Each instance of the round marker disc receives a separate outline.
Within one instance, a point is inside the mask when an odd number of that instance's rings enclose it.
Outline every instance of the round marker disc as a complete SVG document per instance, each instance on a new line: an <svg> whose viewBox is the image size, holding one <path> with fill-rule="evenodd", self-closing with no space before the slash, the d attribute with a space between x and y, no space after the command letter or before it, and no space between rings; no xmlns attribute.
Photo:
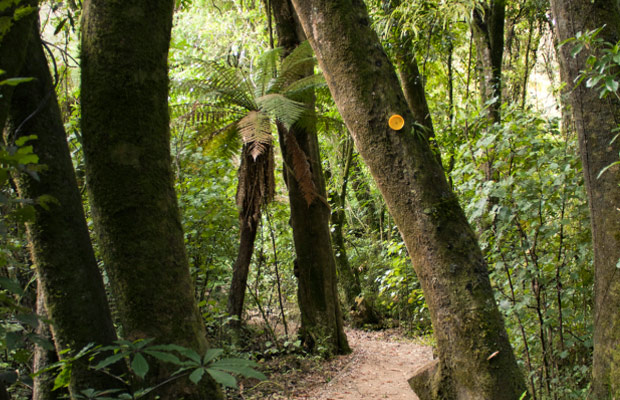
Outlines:
<svg viewBox="0 0 620 400"><path fill-rule="evenodd" d="M393 114L389 119L388 123L390 128L397 131L402 129L404 125L404 121L403 117L397 114Z"/></svg>

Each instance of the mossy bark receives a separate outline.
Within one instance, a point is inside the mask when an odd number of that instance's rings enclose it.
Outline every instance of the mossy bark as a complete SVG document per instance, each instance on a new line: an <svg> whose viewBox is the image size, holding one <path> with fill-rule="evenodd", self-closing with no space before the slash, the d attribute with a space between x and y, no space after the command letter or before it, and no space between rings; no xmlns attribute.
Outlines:
<svg viewBox="0 0 620 400"><path fill-rule="evenodd" d="M574 82L584 68L587 57L591 55L599 56L598 49L585 49L575 57L571 56L572 44L566 44L559 49L563 80L570 89L570 100L572 115L577 133L591 217L594 256L595 282L594 343L592 393L592 399L620 399L620 269L616 267L620 256L620 221L617 210L620 200L618 185L620 181L620 166L614 166L598 177L602 169L618 161L620 142L614 139L620 120L620 102L613 94L601 99L597 89L586 87L584 83L574 88ZM617 2L607 1L586 1L552 0L551 4L558 43L574 36L579 32L585 32L605 26L598 37L610 43L616 43L620 38L620 8Z"/></svg>
<svg viewBox="0 0 620 400"><path fill-rule="evenodd" d="M494 102L488 105L489 118L491 123L500 121L501 93L501 78L504 44L505 0L492 0L481 3L481 8L476 8L473 13L472 26L476 45L481 101L483 105L495 98Z"/></svg>
<svg viewBox="0 0 620 400"><path fill-rule="evenodd" d="M431 314L440 362L435 379L439 382L427 399L519 399L526 389L506 333L503 320L495 302L485 263L475 237L454 194L451 190L437 156L432 150L424 134L416 129L413 116L404 97L397 77L371 25L364 3L360 0L293 0L294 4L305 31L309 37L337 106L355 141L357 147L377 183L406 244L418 277L422 285ZM400 114L406 120L403 129L395 132L388 127L388 120L392 114Z"/></svg>
<svg viewBox="0 0 620 400"><path fill-rule="evenodd" d="M18 77L26 56L26 50L33 31L32 27L37 17L37 13L35 10L32 14L13 22L11 27L4 37L0 38L0 70L4 70L4 74L0 75L0 81L11 78ZM0 85L0 132L4 129L9 111L11 97L15 87L11 85ZM0 11L0 19L8 18L12 18L17 6L12 6ZM37 2L33 0L28 0L22 5L36 6Z"/></svg>
<svg viewBox="0 0 620 400"><path fill-rule="evenodd" d="M81 79L82 129L88 191L97 235L117 306L123 334L126 339L155 338L158 343L174 343L203 352L207 347L204 326L193 296L171 166L168 103L168 69L167 62L174 0L153 1L89 0L84 2L81 48ZM165 398L214 399L223 397L215 383L206 373L200 388L182 379L164 386L160 394ZM162 364L153 363L147 379L152 383L163 381L173 370Z"/></svg>
<svg viewBox="0 0 620 400"><path fill-rule="evenodd" d="M320 346L328 354L344 354L350 351L343 325L343 318L338 297L336 269L329 228L330 209L327 203L325 184L321 166L320 155L314 116L313 114L304 125L295 125L288 131L280 124L278 128L283 156L288 171L285 175L288 187L291 213L291 222L297 258L298 284L298 299L301 315L300 337L309 348L318 351ZM305 38L301 27L298 23L290 0L272 0L279 42L284 49L285 54L292 52ZM302 188L295 175L293 167L295 163L293 153L298 150L304 151L311 172L315 193L315 199L309 204ZM314 114L314 94L305 102ZM311 67L306 74L314 73Z"/></svg>
<svg viewBox="0 0 620 400"><path fill-rule="evenodd" d="M32 400L56 400L65 397L66 393L61 390L53 391L55 378L53 371L42 373L35 376L32 391ZM37 297L36 310L37 314L41 319L36 330L37 335L52 342L52 337L50 327L46 321L48 318L44 302L44 297L40 281L37 286ZM35 374L47 368L59 360L55 349L49 350L40 345L36 345L33 357L33 371Z"/></svg>
<svg viewBox="0 0 620 400"><path fill-rule="evenodd" d="M67 142L64 128L52 80L36 25L32 25L33 32L27 48L27 61L21 71L22 76L35 77L33 81L18 85L13 93L9 116L9 126L5 140L10 143L23 136L36 135L37 139L30 142L39 158L39 164L46 166L39 174L39 180L23 173L15 179L21 198L39 199L43 196L51 196L53 200L45 202L45 207L37 205L34 221L27 225L31 256L36 268L46 309L52 322L52 331L56 347L59 352L69 348L75 353L90 343L105 345L117 339L108 306L103 283L93 252ZM74 365L70 391L88 388L107 388L113 381L106 375L87 370L85 361Z"/></svg>

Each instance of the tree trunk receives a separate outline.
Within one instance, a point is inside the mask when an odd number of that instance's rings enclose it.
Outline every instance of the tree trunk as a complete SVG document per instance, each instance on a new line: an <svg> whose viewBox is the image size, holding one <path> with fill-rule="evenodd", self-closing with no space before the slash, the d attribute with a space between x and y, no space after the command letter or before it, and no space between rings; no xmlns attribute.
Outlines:
<svg viewBox="0 0 620 400"><path fill-rule="evenodd" d="M338 274L338 281L345 294L348 307L355 305L355 300L362 292L358 274L354 271L349 262L345 244L343 231L345 222L345 213L344 209L346 200L349 176L353 159L353 143L347 131L347 138L344 143L344 147L343 158L344 164L342 176L342 183L339 191L330 193L330 200L332 207L331 218L331 238L333 243Z"/></svg>
<svg viewBox="0 0 620 400"><path fill-rule="evenodd" d="M525 385L517 365L504 327L504 323L495 303L486 266L475 237L454 194L448 185L443 171L424 134L415 128L413 115L400 88L398 79L371 25L364 3L359 0L294 0L295 7L316 54L337 106L355 141L358 150L369 167L403 237L424 291L431 314L439 354L440 364L432 378L417 385L430 387L428 399L518 399L525 391ZM395 132L388 127L388 120L392 114L400 114L406 120L403 129Z"/></svg>
<svg viewBox="0 0 620 400"><path fill-rule="evenodd" d="M47 311L53 323L52 330L57 352L70 348L74 354L90 343L103 345L110 344L117 338L108 306L103 283L93 252L82 206L82 202L75 177L64 128L52 80L36 25L34 27L27 49L27 61L21 71L21 75L37 78L33 81L17 85L12 97L6 141L10 143L23 136L37 135L37 139L31 142L41 164L47 167L39 173L39 180L23 174L15 178L20 197L30 199L40 199L42 195L54 198L36 206L35 220L27 225L28 236L32 260L36 267ZM88 388L105 388L112 384L119 384L106 375L86 370L87 361L80 361L72 368L71 391Z"/></svg>
<svg viewBox="0 0 620 400"><path fill-rule="evenodd" d="M4 74L0 74L0 81L11 78L18 77L25 59L28 43L33 32L32 26L37 18L37 13L35 10L32 14L22 18L18 21L13 21L10 29L4 36L0 36L0 70L4 71ZM11 85L0 85L0 133L4 129L9 110L12 93L15 87ZM12 18L14 12L17 6L12 6L0 11L0 18ZM36 6L37 2L33 0L27 0L24 5L32 6Z"/></svg>
<svg viewBox="0 0 620 400"><path fill-rule="evenodd" d="M288 170L285 176L288 188L291 212L291 222L297 258L298 284L298 299L301 315L300 335L304 343L310 348L314 350L321 346L327 349L327 353L342 354L350 351L343 327L343 319L338 298L336 268L329 228L330 209L327 203L324 178L322 173L314 113L314 93L306 103L312 114L305 126L295 125L288 132L280 123L278 128L284 161ZM300 25L295 19L294 11L290 0L272 0L279 42L284 49L285 55L291 52L305 39ZM304 158L310 169L312 183L316 192L313 200L307 202L308 189L303 186L295 172L300 159ZM307 72L308 75L314 73L311 67Z"/></svg>
<svg viewBox="0 0 620 400"><path fill-rule="evenodd" d="M502 62L504 47L504 36L505 0L490 0L490 3L485 2L481 5L481 9L475 8L473 15L473 30L478 58L481 100L483 104L495 99L489 106L488 112L491 123L500 122L501 92L501 82Z"/></svg>
<svg viewBox="0 0 620 400"><path fill-rule="evenodd" d="M617 185L620 180L620 167L616 165L598 177L601 170L619 159L620 141L612 141L616 134L615 130L620 123L620 101L612 95L600 99L597 90L588 88L583 84L573 88L576 77L585 66L585 61L589 55L601 55L585 50L575 57L571 56L572 45L568 44L559 49L563 80L572 90L570 96L572 113L578 138L591 218L594 256L595 282L594 344L592 399L605 399L620 398L620 312L620 270L616 266L620 257L620 224L617 208L620 203L620 192ZM598 36L613 45L620 39L620 11L615 1L586 1L552 0L551 4L559 43L580 33L606 26Z"/></svg>
<svg viewBox="0 0 620 400"><path fill-rule="evenodd" d="M34 379L32 396L32 400L56 400L62 397L66 394L59 390L53 391L55 377L51 371L37 375ZM37 344L35 347L33 358L33 371L36 373L48 367L59 360L55 350L49 350L42 346ZM37 314L40 318L47 319L48 317L44 302L44 297L41 284L39 280L37 287L37 297L36 310ZM44 321L40 319L36 332L41 337L47 339L52 343L52 337L49 325Z"/></svg>
<svg viewBox="0 0 620 400"><path fill-rule="evenodd" d="M272 199L274 186L273 177L274 166L273 153L273 148L270 144L267 149L255 159L248 150L249 144L243 146L241 165L239 169L237 196L237 205L239 209L240 239L238 255L233 267L233 275L228 299L227 310L230 316L235 316L239 319L231 326L239 328L242 315L248 274L254 247L254 243L257 231L261 218L261 206Z"/></svg>
<svg viewBox="0 0 620 400"><path fill-rule="evenodd" d="M84 2L81 50L82 129L86 166L87 182L95 226L105 265L116 300L124 337L128 339L155 338L157 343L175 343L203 353L207 347L204 325L194 300L171 167L168 98L168 72L167 61L174 0L155 1L143 0L124 1L88 0ZM223 397L215 383L206 373L200 388L184 380L178 380L163 387L162 398L206 399ZM152 363L152 371L146 379L152 384L167 378L174 371L160 363Z"/></svg>

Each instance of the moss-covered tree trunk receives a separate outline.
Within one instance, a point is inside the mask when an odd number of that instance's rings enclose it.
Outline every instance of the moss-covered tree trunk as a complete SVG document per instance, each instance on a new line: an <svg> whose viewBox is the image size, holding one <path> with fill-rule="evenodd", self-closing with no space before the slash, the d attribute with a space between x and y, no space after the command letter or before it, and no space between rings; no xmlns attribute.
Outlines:
<svg viewBox="0 0 620 400"><path fill-rule="evenodd" d="M40 345L36 345L34 352L32 366L33 364L33 372L38 374L34 379L32 390L32 400L55 400L59 399L65 395L62 390L53 391L55 377L52 371L41 373L40 372L49 367L59 360L55 349L48 349ZM36 330L37 335L48 340L52 344L52 337L50 327L46 321L48 317L44 302L44 297L41 284L39 280L37 287L37 291L36 314L40 317L39 324Z"/></svg>
<svg viewBox="0 0 620 400"><path fill-rule="evenodd" d="M22 2L18 5L13 5L0 10L0 20L11 18L10 29L3 34L0 30L0 70L5 71L0 76L0 81L7 79L18 77L20 73L26 54L29 40L33 31L32 26L37 18L36 11L16 21L14 19L14 14L18 7L29 6L36 6L37 2L34 0L30 0ZM4 128L9 110L11 97L15 87L12 85L0 85L0 133Z"/></svg>
<svg viewBox="0 0 620 400"><path fill-rule="evenodd" d="M21 137L35 135L37 139L31 141L34 152L39 156L39 164L45 165L37 180L25 174L15 178L21 198L44 200L41 196L48 196L43 206L37 205L34 221L26 226L32 259L37 271L41 291L49 317L52 321L52 330L57 352L70 348L74 354L90 343L105 345L117 339L108 306L103 283L93 252L67 142L64 128L52 80L36 25L33 25L33 33L27 47L27 61L21 71L22 76L35 77L33 81L18 85L13 94L9 115L9 125L5 139L9 144ZM84 360L74 365L70 389L73 394L79 389L92 388L106 388L117 383L106 375L87 370Z"/></svg>
<svg viewBox="0 0 620 400"><path fill-rule="evenodd" d="M489 0L481 3L479 7L474 10L472 24L477 54L477 66L479 77L480 93L482 104L488 103L488 114L491 123L500 121L501 93L501 81L502 63L504 48L504 25L506 0Z"/></svg>
<svg viewBox="0 0 620 400"><path fill-rule="evenodd" d="M616 267L620 256L620 221L617 210L620 203L620 166L616 165L598 177L602 169L617 161L620 148L620 142L614 139L620 120L620 101L612 95L600 99L598 90L581 85L573 88L576 79L585 66L585 61L589 55L600 55L597 49L586 49L575 57L571 56L572 44L567 44L560 48L559 55L562 59L562 79L571 90L570 103L578 139L591 217L594 255L595 283L594 342L592 399L620 399L620 269ZM620 40L620 8L617 2L607 1L585 1L551 0L558 43L575 36L579 32L586 32L606 25L598 36L611 44Z"/></svg>
<svg viewBox="0 0 620 400"><path fill-rule="evenodd" d="M329 227L330 209L327 203L325 184L322 171L314 115L303 125L295 125L288 131L280 124L278 128L283 156L287 171L285 175L288 187L291 213L291 222L297 258L298 284L298 299L301 315L300 335L305 344L315 350L319 345L332 354L342 354L350 351L344 329L337 288L336 266L332 247ZM291 52L305 39L302 28L296 20L292 5L289 0L272 0L279 42L284 49L285 55ZM298 175L300 164L307 164L311 174L311 183ZM306 102L310 113L314 114L314 94L311 94ZM308 68L307 75L314 73L312 68Z"/></svg>
<svg viewBox="0 0 620 400"><path fill-rule="evenodd" d="M309 37L337 106L355 141L358 150L371 171L407 246L430 309L440 362L427 380L422 373L412 383L419 394L426 393L421 399L519 399L526 389L506 333L503 320L496 305L488 275L487 267L475 238L455 195L450 189L443 171L424 134L415 129L413 116L404 97L397 77L371 25L364 3L359 0L293 0L294 4L305 31ZM401 114L406 122L400 131L389 129L388 120L392 114Z"/></svg>
<svg viewBox="0 0 620 400"><path fill-rule="evenodd" d="M122 325L122 334L126 339L155 338L158 343L174 343L203 352L207 347L204 326L193 296L171 166L168 103L168 71L167 62L174 1L164 0L155 2L147 0L90 0L84 2L81 49L81 79L82 131L86 165L87 184L97 235ZM162 387L162 397L192 399L221 398L218 388L206 373L201 389L182 379ZM173 370L154 362L147 378L152 383L166 379Z"/></svg>

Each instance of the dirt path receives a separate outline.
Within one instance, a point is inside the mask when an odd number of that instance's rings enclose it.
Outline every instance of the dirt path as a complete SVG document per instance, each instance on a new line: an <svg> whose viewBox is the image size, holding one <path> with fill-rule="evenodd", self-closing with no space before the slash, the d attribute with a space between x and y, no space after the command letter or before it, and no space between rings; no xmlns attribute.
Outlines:
<svg viewBox="0 0 620 400"><path fill-rule="evenodd" d="M323 381L310 385L308 381L301 382L291 399L304 400L374 400L378 399L401 400L413 400L417 398L409 386L407 380L411 377L414 370L432 359L432 352L431 347L414 343L388 331L378 332L369 332L354 330L348 330L347 334L353 353L349 355L340 357L330 362L330 368L335 374L328 374Z"/></svg>

